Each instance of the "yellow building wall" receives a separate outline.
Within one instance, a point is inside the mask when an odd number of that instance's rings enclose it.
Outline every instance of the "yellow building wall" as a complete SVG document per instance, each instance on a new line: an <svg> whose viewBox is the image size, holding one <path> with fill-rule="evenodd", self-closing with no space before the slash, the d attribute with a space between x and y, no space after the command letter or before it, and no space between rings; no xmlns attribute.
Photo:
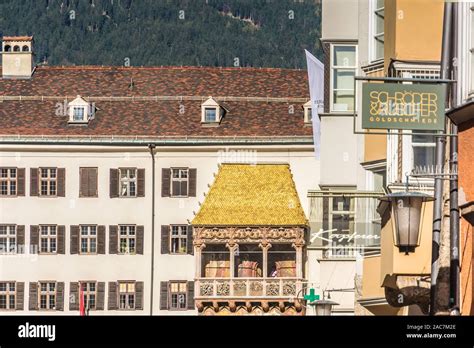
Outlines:
<svg viewBox="0 0 474 348"><path fill-rule="evenodd" d="M387 136L383 135L364 135L364 162L369 162L373 161L386 160ZM367 73L367 76L376 77L384 77L384 70L381 69L376 71ZM380 132L386 132L383 130L377 129L373 131Z"/></svg>
<svg viewBox="0 0 474 348"><path fill-rule="evenodd" d="M380 278L381 256L377 255L375 256L368 256L364 257L363 264L363 271L362 294L362 298L369 298L384 297L384 289L385 288L381 287L382 281Z"/></svg>
<svg viewBox="0 0 474 348"><path fill-rule="evenodd" d="M431 259L432 237L432 225L433 203L429 202L424 204L424 211L421 228L420 245L416 248L414 252L407 255L404 252L400 252L394 244L394 238L392 230L393 219L390 219L382 229L381 234L381 275L380 279L384 279L386 275L398 274L399 275L429 275L431 272Z"/></svg>
<svg viewBox="0 0 474 348"><path fill-rule="evenodd" d="M385 0L385 22L384 26L385 36L385 45L384 49L385 59L385 68L387 71L391 59L433 61L439 61L441 56L442 29L444 4L443 0Z"/></svg>

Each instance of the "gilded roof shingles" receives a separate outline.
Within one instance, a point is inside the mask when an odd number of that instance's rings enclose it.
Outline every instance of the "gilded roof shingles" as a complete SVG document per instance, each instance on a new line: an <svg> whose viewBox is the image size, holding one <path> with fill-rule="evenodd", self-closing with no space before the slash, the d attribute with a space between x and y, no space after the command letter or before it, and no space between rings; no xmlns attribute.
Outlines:
<svg viewBox="0 0 474 348"><path fill-rule="evenodd" d="M302 208L288 164L222 164L214 181L199 211L191 223L195 226L307 226L308 222Z"/></svg>
<svg viewBox="0 0 474 348"><path fill-rule="evenodd" d="M94 119L86 126L68 125L66 116L58 116L56 111L60 102L53 100L18 101L6 100L0 104L0 115L2 122L1 135L40 135L93 136L103 135L150 136L312 136L311 127L305 127L302 105L294 104L294 113L290 112L289 104L284 102L242 101L224 101L227 112L218 127L206 128L201 125L201 101L185 100L181 102L165 100L151 101L121 101L99 100L94 103L98 109ZM74 98L78 95L85 97L201 96L226 97L309 98L307 86L307 72L302 70L279 69L186 67L127 68L121 67L38 67L29 80L0 79L0 96L50 96ZM180 103L185 106L184 113L179 112Z"/></svg>

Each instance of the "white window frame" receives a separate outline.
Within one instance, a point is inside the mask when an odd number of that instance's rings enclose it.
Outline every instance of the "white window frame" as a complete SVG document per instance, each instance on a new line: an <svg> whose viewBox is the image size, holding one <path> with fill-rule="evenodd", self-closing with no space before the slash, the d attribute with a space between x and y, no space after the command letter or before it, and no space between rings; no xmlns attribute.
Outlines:
<svg viewBox="0 0 474 348"><path fill-rule="evenodd" d="M187 249L187 242L188 242L187 238L187 233L188 225L170 225L170 247L169 245L170 254L187 254L188 250ZM173 248L173 242L176 238L178 241L178 250L174 251ZM173 234L174 230L176 230L178 234Z"/></svg>
<svg viewBox="0 0 474 348"><path fill-rule="evenodd" d="M136 282L132 281L119 281L118 284L118 309L121 310L135 310L136 308ZM123 308L122 305L122 296L124 296L125 302ZM133 298L133 306L130 306L130 298ZM125 287L125 291L122 291L122 285ZM133 286L133 291L129 289Z"/></svg>
<svg viewBox="0 0 474 348"><path fill-rule="evenodd" d="M57 254L58 252L58 229L57 225L40 225L39 228L39 254ZM46 240L46 251L43 251L43 240ZM54 251L52 251L52 243L51 243L54 239ZM45 234L43 234L43 230L44 231L48 232ZM54 233L52 233L53 231L54 229Z"/></svg>
<svg viewBox="0 0 474 348"><path fill-rule="evenodd" d="M38 283L38 309L42 311L47 311L56 310L57 300L57 283L53 281L41 281L39 282ZM46 308L42 308L41 303L42 296L45 296L46 300ZM46 290L44 291L43 292L41 284L46 284ZM51 304L51 297L54 296L54 305ZM51 285L54 284L54 290L51 290Z"/></svg>
<svg viewBox="0 0 474 348"><path fill-rule="evenodd" d="M0 170L0 180L2 187L5 182L6 184L6 191L5 195L1 189L0 190L0 196L4 197L9 196L17 196L18 194L18 168L10 167L1 167ZM14 193L12 193L12 189L14 186Z"/></svg>
<svg viewBox="0 0 474 348"><path fill-rule="evenodd" d="M86 310L95 310L97 305L97 282L95 281L80 281L79 284L79 295L82 287L83 300L84 306ZM90 300L93 296L94 300L94 306L88 308L89 304L90 304ZM91 285L93 285L95 289L91 290L91 289Z"/></svg>
<svg viewBox="0 0 474 348"><path fill-rule="evenodd" d="M5 296L5 308L0 308L0 311L6 311L15 310L16 308L17 285L15 281L1 281L0 284L5 284L5 290L0 290L0 296ZM13 296L13 307L11 304L11 300ZM11 290L11 287L13 283L13 290Z"/></svg>
<svg viewBox="0 0 474 348"><path fill-rule="evenodd" d="M201 123L204 124L217 124L221 121L224 111L224 109L210 96L206 101L201 104ZM214 120L207 120L206 117L206 110L211 109L215 110L215 116Z"/></svg>
<svg viewBox="0 0 474 348"><path fill-rule="evenodd" d="M0 235L0 239L5 239L6 250L1 249L0 250L0 254L15 254L17 250L18 244L17 230L17 226L12 224L0 224L0 229L5 231L5 234L1 233Z"/></svg>
<svg viewBox="0 0 474 348"><path fill-rule="evenodd" d="M330 87L329 85L330 91L329 90L330 98L330 102L329 109L331 113L350 114L354 112L354 110L346 110L347 111L334 110L334 93L335 91L333 86L334 82L334 71L338 69L343 70L354 70L354 76L358 75L357 74L358 68L358 43L331 43L330 46ZM335 48L341 46L346 46L355 47L355 66L333 66L334 60L334 54ZM357 97L354 89L353 88L354 100L354 109L357 107ZM337 89L340 90L347 90L345 89Z"/></svg>
<svg viewBox="0 0 474 348"><path fill-rule="evenodd" d="M118 232L118 248L119 254L136 254L137 248L137 225L119 225ZM131 247L131 242L133 239L133 247ZM126 233L122 234L122 231Z"/></svg>
<svg viewBox="0 0 474 348"><path fill-rule="evenodd" d="M183 311L187 310L188 294L188 286L189 286L187 281L169 281L169 311ZM176 299L176 306L173 306L173 300ZM183 298L179 296L184 296L184 300L182 302L179 300ZM184 291L182 290L182 286L184 286ZM177 286L176 290L178 291L174 291Z"/></svg>
<svg viewBox="0 0 474 348"><path fill-rule="evenodd" d="M184 198L185 197L189 197L189 188L190 172L189 168L180 168L176 167L174 168L170 168L171 173L170 174L170 186L171 184L170 191L170 197L180 197ZM175 194L173 188L173 183L176 182L183 182L186 181L187 183L186 195L179 194ZM175 170L179 170L179 176L178 178L174 178L174 174L173 176ZM182 175L183 172L186 172L186 178L183 178Z"/></svg>
<svg viewBox="0 0 474 348"><path fill-rule="evenodd" d="M75 99L68 104L69 121L68 122L72 124L87 124L93 115L89 115L95 110L93 104L90 104L78 95ZM80 111L78 110L82 110L82 118L76 118L76 111Z"/></svg>
<svg viewBox="0 0 474 348"><path fill-rule="evenodd" d="M205 107L204 108L204 118L203 122L208 123L214 123L219 122L219 112L218 107L207 106ZM213 120L209 120L207 117L207 112L212 110L215 112Z"/></svg>
<svg viewBox="0 0 474 348"><path fill-rule="evenodd" d="M308 101L308 102L303 105L304 115L304 123L310 125L308 124L312 124L312 109L311 100Z"/></svg>
<svg viewBox="0 0 474 348"><path fill-rule="evenodd" d="M79 227L80 229L79 234L80 232L79 241L79 253L85 255L92 255L97 254L98 242L98 226L96 225L80 225ZM91 252L91 247L93 239L94 241L95 239L95 250ZM82 251L83 241L87 242L86 243L86 251ZM95 234L92 234L93 231L95 231ZM84 235L83 232L87 232Z"/></svg>
<svg viewBox="0 0 474 348"><path fill-rule="evenodd" d="M123 167L125 168L119 168L119 196L122 197L137 197L137 189L138 179L137 181L138 172L137 168L127 168ZM130 193L132 185L133 183L134 190L134 194ZM126 190L126 192L122 192L123 186L122 184L125 184ZM131 176L132 171L134 174L133 179ZM122 177L122 173L126 173L124 177Z"/></svg>
<svg viewBox="0 0 474 348"><path fill-rule="evenodd" d="M80 106L73 106L73 122L85 122L87 119L86 115L87 115L86 111L86 107ZM80 116L80 118L77 118L77 116Z"/></svg>
<svg viewBox="0 0 474 348"><path fill-rule="evenodd" d="M414 168L414 147L435 147L435 138L433 138L433 142L425 143L413 143L413 136L397 135L402 137L402 173L411 173ZM435 74L430 73L422 72L423 68L419 67L414 69L419 71L412 72L408 71L402 71L401 77L406 78L421 78L434 79L440 76ZM420 177L418 178L409 178L409 182L413 182L415 184L420 185L434 186L434 178L426 178ZM402 132L407 134L414 133L418 133L423 132L418 130L413 131L409 130L403 130ZM412 84L412 82L404 82L404 84ZM417 144L415 146L412 144Z"/></svg>
<svg viewBox="0 0 474 348"><path fill-rule="evenodd" d="M38 175L39 189L39 195L45 197L57 197L58 193L58 168L54 167L41 167L37 170L39 171ZM43 193L42 187L43 182L47 183L46 184L46 193ZM44 178L43 174L43 170L46 170L47 175ZM54 187L54 193L53 193L52 187ZM54 176L52 175L54 170ZM51 184L54 183L54 185Z"/></svg>
<svg viewBox="0 0 474 348"><path fill-rule="evenodd" d="M385 32L377 33L376 28L377 14L375 13L383 9L384 13L384 23L385 21L385 7L381 8L376 8L377 0L371 0L369 3L369 8L370 12L369 19L369 54L371 62L375 62L380 61L384 59L384 55L377 57L376 42L376 37L384 36L384 47L385 45Z"/></svg>

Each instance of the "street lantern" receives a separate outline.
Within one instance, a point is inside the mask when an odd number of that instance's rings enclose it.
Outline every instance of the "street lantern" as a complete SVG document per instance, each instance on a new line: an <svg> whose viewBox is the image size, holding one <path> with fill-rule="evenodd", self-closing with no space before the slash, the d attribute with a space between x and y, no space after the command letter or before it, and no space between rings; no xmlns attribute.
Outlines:
<svg viewBox="0 0 474 348"><path fill-rule="evenodd" d="M394 219L394 241L399 250L406 253L413 252L416 247L419 246L421 224L420 223L424 211L424 207L423 203L429 201L433 201L434 198L426 194L418 192L399 192L395 193L392 193L378 199L389 202L390 202L392 209L392 215Z"/></svg>
<svg viewBox="0 0 474 348"><path fill-rule="evenodd" d="M337 305L339 304L335 302L330 300L326 300L322 299L324 300L317 300L310 303L311 306L312 304L315 308L315 312L317 316L329 316L331 315L333 306Z"/></svg>

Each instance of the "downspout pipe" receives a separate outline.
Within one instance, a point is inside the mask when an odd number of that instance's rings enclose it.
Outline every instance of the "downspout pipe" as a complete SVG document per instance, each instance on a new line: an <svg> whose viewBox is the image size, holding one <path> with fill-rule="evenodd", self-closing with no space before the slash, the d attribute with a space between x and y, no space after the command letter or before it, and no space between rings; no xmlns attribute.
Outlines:
<svg viewBox="0 0 474 348"><path fill-rule="evenodd" d="M436 297L437 299L436 287L439 269L439 256L440 242L442 223L443 191L443 177L436 177L434 187L434 195L435 200L433 206L433 226L432 249L431 277L430 302L430 315L436 315ZM443 31L442 38L441 64L440 79L450 79L449 69L450 65L450 46L452 14L452 3L445 1L444 6ZM436 170L441 170L444 166L446 141L446 137L440 135L436 137Z"/></svg>
<svg viewBox="0 0 474 348"><path fill-rule="evenodd" d="M452 176L450 179L450 299L449 303L450 307L451 315L460 315L460 257L459 252L460 248L459 241L459 226L460 220L458 198L458 176L457 172L458 166L458 136L450 137L450 172ZM451 65L453 82L451 85L451 108L455 108L458 104L457 82L458 76L458 38L459 6L455 1L452 5L452 54ZM451 134L458 135L458 126L451 122Z"/></svg>
<svg viewBox="0 0 474 348"><path fill-rule="evenodd" d="M154 315L153 314L154 296L153 298L154 292L154 264L155 244L155 240L154 242L155 236L155 151L156 145L152 143L148 145L148 146L152 160L152 189L151 196L152 194L151 215L151 272L150 277L151 275L150 284L150 316Z"/></svg>

